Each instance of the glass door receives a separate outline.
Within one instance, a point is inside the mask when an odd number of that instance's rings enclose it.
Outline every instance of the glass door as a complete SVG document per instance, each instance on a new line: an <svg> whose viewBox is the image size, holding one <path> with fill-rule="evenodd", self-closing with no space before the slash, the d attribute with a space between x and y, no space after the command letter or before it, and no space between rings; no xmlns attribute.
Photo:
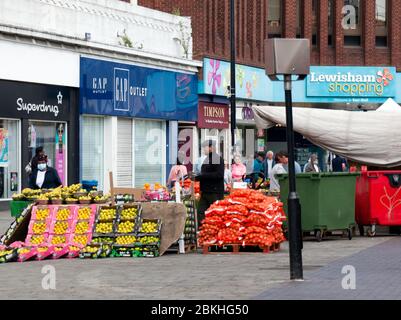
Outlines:
<svg viewBox="0 0 401 320"><path fill-rule="evenodd" d="M29 157L31 160L35 153L36 148L43 147L45 153L48 157L48 165L56 169L64 186L66 184L67 170L67 125L63 122L53 122L29 121L28 136Z"/></svg>

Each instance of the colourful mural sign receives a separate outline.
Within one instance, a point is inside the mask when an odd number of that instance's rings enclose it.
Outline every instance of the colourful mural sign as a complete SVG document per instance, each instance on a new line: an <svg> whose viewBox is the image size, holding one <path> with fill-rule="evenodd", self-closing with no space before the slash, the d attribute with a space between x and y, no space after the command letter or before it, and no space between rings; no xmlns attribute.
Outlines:
<svg viewBox="0 0 401 320"><path fill-rule="evenodd" d="M3 128L0 128L0 167L3 167L8 166L8 154L9 146L8 133L7 129Z"/></svg>
<svg viewBox="0 0 401 320"><path fill-rule="evenodd" d="M242 99L260 101L266 100L266 91L269 85L269 81L263 69L240 65L236 65L236 94L237 98ZM204 59L203 76L204 81L203 86L203 92L199 93L221 96L228 96L231 76L230 67L230 62L206 58Z"/></svg>

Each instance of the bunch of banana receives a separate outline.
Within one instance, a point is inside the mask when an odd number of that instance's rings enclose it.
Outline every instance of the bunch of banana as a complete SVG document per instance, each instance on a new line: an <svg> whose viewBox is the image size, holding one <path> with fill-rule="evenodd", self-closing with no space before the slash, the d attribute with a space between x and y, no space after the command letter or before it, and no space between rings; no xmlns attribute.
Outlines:
<svg viewBox="0 0 401 320"><path fill-rule="evenodd" d="M95 203L96 202L99 202L108 201L110 197L110 196L111 195L107 194L102 196L99 195L94 198Z"/></svg>
<svg viewBox="0 0 401 320"><path fill-rule="evenodd" d="M117 230L118 233L132 233L134 229L135 225L135 223L131 221L127 221L119 223Z"/></svg>
<svg viewBox="0 0 401 320"><path fill-rule="evenodd" d="M86 201L90 201L93 199L89 196L81 196L80 195L79 200Z"/></svg>
<svg viewBox="0 0 401 320"><path fill-rule="evenodd" d="M42 194L38 196L37 200L49 200L49 196L48 198L47 194Z"/></svg>

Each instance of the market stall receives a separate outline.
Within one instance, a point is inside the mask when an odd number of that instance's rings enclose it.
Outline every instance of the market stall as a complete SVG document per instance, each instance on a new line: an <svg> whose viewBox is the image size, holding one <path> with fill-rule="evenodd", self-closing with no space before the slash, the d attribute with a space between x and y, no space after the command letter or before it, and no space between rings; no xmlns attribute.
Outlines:
<svg viewBox="0 0 401 320"><path fill-rule="evenodd" d="M97 191L85 192L79 184L74 186L59 188L39 193L32 190L24 190L24 194L30 197L36 196L35 203L29 205L11 225L7 231L0 239L0 262L20 261L67 258L73 258L138 257L156 257L163 254L170 245L178 239L183 232L186 218L185 205L174 203L130 203L118 205L111 205L108 201L110 197Z"/></svg>

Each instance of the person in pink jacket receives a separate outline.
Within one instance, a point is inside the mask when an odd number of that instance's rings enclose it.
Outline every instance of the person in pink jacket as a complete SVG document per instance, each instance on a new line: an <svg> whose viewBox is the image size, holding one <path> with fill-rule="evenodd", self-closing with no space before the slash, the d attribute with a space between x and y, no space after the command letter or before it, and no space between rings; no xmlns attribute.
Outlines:
<svg viewBox="0 0 401 320"><path fill-rule="evenodd" d="M232 178L233 182L237 182L242 181L243 176L246 174L246 166L241 162L241 158L239 155L235 155L237 156L234 156L234 163L232 166Z"/></svg>

